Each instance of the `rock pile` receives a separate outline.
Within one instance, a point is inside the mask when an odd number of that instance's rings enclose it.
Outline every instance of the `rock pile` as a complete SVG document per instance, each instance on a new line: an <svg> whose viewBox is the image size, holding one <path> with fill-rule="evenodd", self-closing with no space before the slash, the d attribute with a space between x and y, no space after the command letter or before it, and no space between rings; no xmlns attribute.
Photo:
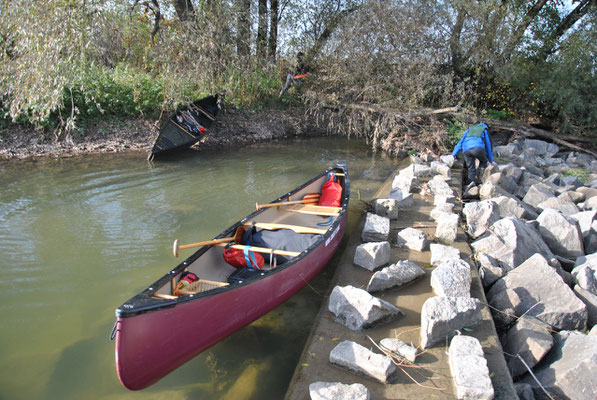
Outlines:
<svg viewBox="0 0 597 400"><path fill-rule="evenodd" d="M374 213L367 214L361 238L364 243L356 248L353 261L355 267L366 269L372 273L366 289L350 286L336 286L330 296L328 308L335 321L354 331L360 332L382 324L386 324L401 318L404 314L398 307L382 299L384 292L401 287L425 276L425 271L412 260L391 260L390 245L403 246L418 252L431 249L431 264L436 267L431 274L431 287L436 295L425 302L421 310L420 349L428 348L482 322L481 301L471 297L471 265L461 257L459 250L449 245L456 240L459 226L459 215L453 211L457 195L450 186L450 169L454 162L453 157L445 157L440 161L432 161L430 167L415 156L412 165L400 171L394 180L387 199L376 199L372 205ZM382 383L394 382L399 369L395 367L396 358L402 362L415 363L418 351L417 347L405 343L396 338L385 338L380 341L377 352L365 343L360 344L346 340L340 343L331 351L329 360L332 365ZM451 358L450 363L456 392L464 398L493 399L494 392L486 362L480 342L475 337L459 335L450 347ZM434 240L445 244L432 243L426 233L414 227L407 227L392 234L391 221L397 219L400 212L414 205L413 192L423 187L427 187L434 196L435 208L431 214L437 222ZM349 389L337 382L317 382L318 387L338 387L337 391ZM480 368L473 369L467 366L472 363ZM485 232L479 226L478 236ZM492 221L497 219L497 215L487 219ZM318 396L312 392L312 399Z"/></svg>
<svg viewBox="0 0 597 400"><path fill-rule="evenodd" d="M462 197L465 201L461 216L454 211L459 195L450 187L450 173L455 161L452 156L442 156L439 161L412 158L413 163L396 176L387 199L376 199L367 218L354 259L354 268L363 268L372 273L368 286L334 287L328 307L336 322L343 324L345 328L360 332L396 320L405 314L396 306L382 299L384 292L398 288L424 276L425 272L412 260L391 260L389 246L403 246L412 251L431 250L431 287L436 297L427 298L422 307L419 349L394 338L382 339L376 350L369 344L344 341L337 345L330 354L330 364L383 383L393 383L398 372L391 362L394 356L415 363L418 351L443 343L448 344L449 361L454 390L458 398L492 399L495 395L485 355L479 340L466 334L482 321L483 302L471 296L471 267L478 270L502 345L507 364L520 399L547 398L593 399L597 389L597 379L592 371L597 367L597 209L597 160L579 153L562 153L556 145L536 140L527 140L494 148L497 162L483 172L482 185L468 189ZM429 216L438 223L433 238L412 226L392 232L391 221L398 219L401 211L413 205L413 192L419 190L434 195L434 207ZM367 387L336 382L316 382L311 387L311 398L323 398L321 393L344 393L324 398L368 398ZM470 240L476 265L471 265L452 244L456 240L461 222ZM584 174L586 183L571 175L569 170Z"/></svg>
<svg viewBox="0 0 597 400"><path fill-rule="evenodd" d="M512 377L522 398L548 398L546 392L555 398L594 399L597 392L597 379L593 371L597 366L597 337L586 332L596 325L597 317L597 160L584 154L560 152L559 146L536 140L526 140L493 149L499 164L489 166L483 173L482 184L465 192L462 198L479 200L465 204L466 230L480 266L479 270ZM569 171L585 175L587 184L582 182Z"/></svg>

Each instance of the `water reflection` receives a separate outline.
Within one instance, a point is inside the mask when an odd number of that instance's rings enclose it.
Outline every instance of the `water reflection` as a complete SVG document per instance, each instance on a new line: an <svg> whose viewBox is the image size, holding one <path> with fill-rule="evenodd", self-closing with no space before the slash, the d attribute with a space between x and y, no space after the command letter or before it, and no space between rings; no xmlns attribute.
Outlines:
<svg viewBox="0 0 597 400"><path fill-rule="evenodd" d="M186 243L210 239L232 223L253 210L256 202L268 202L295 187L337 161L346 160L351 174L352 211L359 212L358 194L366 201L393 169L395 161L379 154L375 155L362 142L333 138L322 138L257 145L236 151L229 150L189 152L178 159L148 164L143 153L91 156L62 160L0 162L0 169L0 327L0 398L20 399L43 398L79 399L84 398L214 398L282 398L310 329L310 324L333 273L333 261L307 287L283 305L194 359L153 386L141 392L129 392L117 382L113 359L114 345L107 337L114 321L114 308L156 279L177 262L171 255L171 243L175 237Z"/></svg>

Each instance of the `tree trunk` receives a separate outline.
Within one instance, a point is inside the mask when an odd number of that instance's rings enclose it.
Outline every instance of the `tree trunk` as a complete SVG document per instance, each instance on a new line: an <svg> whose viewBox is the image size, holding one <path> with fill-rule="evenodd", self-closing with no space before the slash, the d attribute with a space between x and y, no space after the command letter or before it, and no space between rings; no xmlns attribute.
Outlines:
<svg viewBox="0 0 597 400"><path fill-rule="evenodd" d="M529 9L522 22L515 30L512 34L502 53L502 59L506 60L510 59L515 48L519 44L523 37L525 32L528 27L538 14L540 10L544 7L548 0L541 0L537 2Z"/></svg>
<svg viewBox="0 0 597 400"><path fill-rule="evenodd" d="M267 35L268 29L267 0L258 0L258 26L257 35L256 50L256 54L259 59L265 58L267 50Z"/></svg>
<svg viewBox="0 0 597 400"><path fill-rule="evenodd" d="M594 7L597 2L597 0L582 0L560 23L552 33L545 41L537 56L537 61L545 61L555 50L558 41L566 32L570 28L589 11L591 7Z"/></svg>
<svg viewBox="0 0 597 400"><path fill-rule="evenodd" d="M237 16L237 55L244 57L249 55L250 51L249 42L250 44L250 12L251 0L237 0L238 13Z"/></svg>
<svg viewBox="0 0 597 400"><path fill-rule="evenodd" d="M467 13L464 7L460 6L457 11L457 15L455 23L451 30L451 35L449 41L453 74L454 73L457 78L464 78L464 60L460 39Z"/></svg>
<svg viewBox="0 0 597 400"><path fill-rule="evenodd" d="M270 25L268 43L268 55L271 60L275 61L277 53L278 24L279 22L279 0L270 0Z"/></svg>
<svg viewBox="0 0 597 400"><path fill-rule="evenodd" d="M176 12L178 17L180 21L186 21L194 17L194 10L193 5L191 0L176 0L173 1Z"/></svg>
<svg viewBox="0 0 597 400"><path fill-rule="evenodd" d="M330 18L327 22L325 27L320 35L315 39L315 43L313 45L306 53L304 60L304 64L308 66L312 65L312 61L321 50L327 41L331 36L341 22L349 15L358 9L358 6L356 6L351 8L342 10L338 13Z"/></svg>

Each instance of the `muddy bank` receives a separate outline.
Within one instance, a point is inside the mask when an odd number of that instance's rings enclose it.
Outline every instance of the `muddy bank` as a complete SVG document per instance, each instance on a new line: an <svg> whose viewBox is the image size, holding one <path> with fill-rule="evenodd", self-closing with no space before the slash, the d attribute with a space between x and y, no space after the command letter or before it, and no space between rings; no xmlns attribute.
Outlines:
<svg viewBox="0 0 597 400"><path fill-rule="evenodd" d="M14 125L0 131L0 159L22 159L34 157L50 157L59 158L92 153L110 153L135 150L149 151L159 132L160 122L152 119L137 118L122 121L108 120L86 126L83 132L74 132L57 139L53 134L36 131L32 128ZM219 116L213 127L197 146L206 147L222 147L248 144L262 141L277 140L294 137L319 136L326 134L325 130L318 127L299 111L268 110L255 112L226 109Z"/></svg>

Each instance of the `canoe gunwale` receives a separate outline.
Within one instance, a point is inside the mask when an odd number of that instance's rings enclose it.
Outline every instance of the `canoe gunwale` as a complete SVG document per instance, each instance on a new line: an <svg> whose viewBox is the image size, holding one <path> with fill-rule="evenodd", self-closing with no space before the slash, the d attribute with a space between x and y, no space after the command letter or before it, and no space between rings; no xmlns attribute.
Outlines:
<svg viewBox="0 0 597 400"><path fill-rule="evenodd" d="M338 163L289 192L271 202L279 202L284 201L297 192L334 170L341 170L345 173L341 209L333 224L329 226L326 232L322 234L320 239L295 257L274 269L268 270L262 270L262 273L242 282L186 296L182 296L175 299L163 299L152 296L157 290L170 282L173 277L180 273L206 252L213 247L213 245L201 247L174 268L151 285L130 299L115 310L116 318L126 318L174 307L179 304L195 301L239 288L251 284L268 276L291 268L324 243L335 233L347 215L350 192L350 184L345 163ZM266 210L262 209L255 211L241 219L214 238L215 239L231 236L238 228Z"/></svg>

